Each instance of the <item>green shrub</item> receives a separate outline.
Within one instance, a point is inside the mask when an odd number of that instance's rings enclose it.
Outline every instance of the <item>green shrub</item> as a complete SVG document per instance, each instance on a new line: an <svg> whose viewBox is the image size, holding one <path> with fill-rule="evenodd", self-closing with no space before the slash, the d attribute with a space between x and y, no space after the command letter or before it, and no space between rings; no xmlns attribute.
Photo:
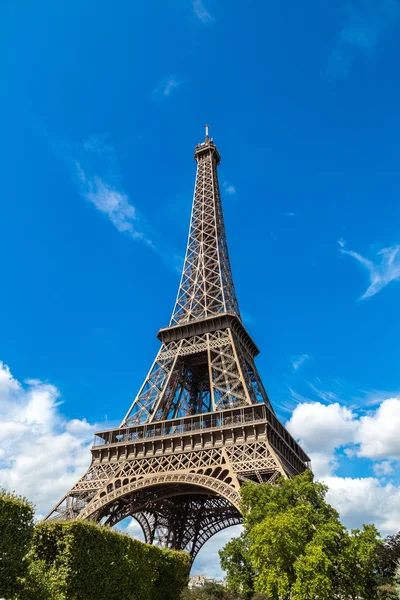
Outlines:
<svg viewBox="0 0 400 600"><path fill-rule="evenodd" d="M42 522L35 527L31 557L31 567L26 580L25 595L20 596L21 600L29 600L36 597L55 600L176 600L187 582L190 566L190 559L186 553L160 549L143 543L128 536L88 522L73 521L71 522Z"/></svg>
<svg viewBox="0 0 400 600"><path fill-rule="evenodd" d="M0 489L0 597L5 598L14 598L19 588L19 584L20 578L25 576L28 566L27 553L28 553L33 531L33 522L34 508L26 499Z"/></svg>

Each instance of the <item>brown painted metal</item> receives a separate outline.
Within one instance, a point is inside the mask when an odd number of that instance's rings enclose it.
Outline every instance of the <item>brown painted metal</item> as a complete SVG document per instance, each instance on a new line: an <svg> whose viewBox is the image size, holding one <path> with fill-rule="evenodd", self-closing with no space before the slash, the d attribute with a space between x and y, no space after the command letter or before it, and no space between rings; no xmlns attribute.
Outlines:
<svg viewBox="0 0 400 600"><path fill-rule="evenodd" d="M240 486L243 481L274 483L279 476L291 477L309 468L309 458L276 417L254 362L258 349L242 323L230 266L217 173L220 156L214 143L206 133L206 141L196 147L197 172L187 250L177 298L169 326L158 331L161 347L147 377L119 428L97 433L92 451L92 463L87 472L46 517L50 519L87 519L112 525L131 515L140 523L147 541L161 546L187 550L193 559L206 541L221 529L241 522L240 505Z"/></svg>

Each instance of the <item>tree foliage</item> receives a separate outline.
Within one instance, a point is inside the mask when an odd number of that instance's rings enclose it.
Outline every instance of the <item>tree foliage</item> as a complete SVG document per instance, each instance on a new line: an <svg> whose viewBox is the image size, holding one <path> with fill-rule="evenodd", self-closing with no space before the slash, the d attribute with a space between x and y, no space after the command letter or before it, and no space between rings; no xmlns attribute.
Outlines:
<svg viewBox="0 0 400 600"><path fill-rule="evenodd" d="M400 598L400 563L399 563L396 568L394 582L396 587L397 597L399 600Z"/></svg>
<svg viewBox="0 0 400 600"><path fill-rule="evenodd" d="M190 569L190 557L187 553L161 549L143 543L128 536L94 524L80 521L64 522L43 522L33 526L34 507L23 498L1 491L0 496L0 597L11 600L176 600L187 583Z"/></svg>
<svg viewBox="0 0 400 600"><path fill-rule="evenodd" d="M253 565L249 555L249 538L244 534L237 538L234 538L229 542L225 546L219 553L221 566L223 570L227 572L229 576L229 588L233 594L239 596L245 600L249 600L253 597L254 591L254 581L255 573Z"/></svg>
<svg viewBox="0 0 400 600"><path fill-rule="evenodd" d="M29 549L33 532L33 527L34 507L24 498L0 489L0 597L5 598L14 598L19 588L19 582L21 578L25 576L28 568L28 564L27 556Z"/></svg>
<svg viewBox="0 0 400 600"><path fill-rule="evenodd" d="M395 589L396 577L396 568L400 561L400 531L394 535L389 536L384 540L383 544L379 545L377 549L377 564L376 568L377 572L378 588L377 598L380 600L397 600L398 597Z"/></svg>
<svg viewBox="0 0 400 600"><path fill-rule="evenodd" d="M146 544L108 528L81 521L70 522L42 522L35 527L30 558L30 566L24 582L24 589L18 600L32 600L36 598L56 600L146 600L176 600L187 582L190 566L190 559L186 553L160 549Z"/></svg>
<svg viewBox="0 0 400 600"><path fill-rule="evenodd" d="M244 518L244 534L226 545L220 554L222 567L226 570L228 585L232 591L246 591L246 598L251 598L252 590L265 594L269 600L329 600L337 598L372 600L376 598L376 552L380 544L378 532L374 526L367 526L349 533L339 520L338 514L325 500L327 488L323 484L314 482L312 472L307 472L290 480L281 480L277 486L247 484L242 487L242 510Z"/></svg>

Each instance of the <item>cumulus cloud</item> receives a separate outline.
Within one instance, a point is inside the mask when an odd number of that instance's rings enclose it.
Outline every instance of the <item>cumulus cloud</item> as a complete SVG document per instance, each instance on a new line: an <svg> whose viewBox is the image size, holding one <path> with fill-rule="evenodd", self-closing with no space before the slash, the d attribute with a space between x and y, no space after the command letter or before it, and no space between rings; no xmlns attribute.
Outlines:
<svg viewBox="0 0 400 600"><path fill-rule="evenodd" d="M0 457L0 486L26 496L36 504L38 515L45 515L85 471L90 462L90 448L95 427L84 420L67 420L59 413L60 394L56 386L36 380L29 380L23 384L15 379L6 365L0 361L0 446L2 450Z"/></svg>
<svg viewBox="0 0 400 600"><path fill-rule="evenodd" d="M370 285L366 291L360 298L365 299L374 295L380 291L392 281L400 278L400 245L397 244L390 247L381 249L377 254L378 260L374 261L366 258L360 254L351 250L344 249L344 243L341 239L339 243L341 247L340 250L341 253L353 257L368 273L370 281Z"/></svg>
<svg viewBox="0 0 400 600"><path fill-rule="evenodd" d="M393 534L400 529L400 513L398 509L400 501L400 488L390 483L384 485L377 479L372 477L356 478L331 476L322 479L329 488L327 499L339 512L343 523L350 528L360 527L364 524L374 523L383 535Z"/></svg>
<svg viewBox="0 0 400 600"><path fill-rule="evenodd" d="M393 459L400 458L400 398L391 398L383 401L377 409L370 414L360 418L355 441L361 445L357 456L378 459L389 458Z"/></svg>
<svg viewBox="0 0 400 600"><path fill-rule="evenodd" d="M337 403L326 405L316 402L314 403L304 403L297 406L293 412L292 416L287 425L288 430L297 438L301 440L310 452L325 450L331 451L338 447L346 445L353 440L355 432L357 427L356 416L350 409Z"/></svg>
<svg viewBox="0 0 400 600"><path fill-rule="evenodd" d="M313 470L317 478L329 486L327 499L339 512L344 523L350 527L359 527L364 523L375 523L383 535L396 532L400 527L400 515L398 509L400 498L400 489L398 479L389 480L396 474L392 461L400 461L400 442L398 433L400 429L400 398L389 398L380 402L378 406L367 414L362 414L336 402L325 405L319 402L304 402L298 405L286 425L288 429L300 442L311 458ZM376 477L341 477L337 475L341 461L351 465L357 472L357 465L354 461L367 458L372 461L379 460L371 465Z"/></svg>
<svg viewBox="0 0 400 600"><path fill-rule="evenodd" d="M400 3L396 0L360 0L346 4L343 25L339 33L336 44L331 53L328 63L326 73L332 79L348 76L355 60L359 57L373 56L378 46L384 37L392 33L400 21Z"/></svg>
<svg viewBox="0 0 400 600"><path fill-rule="evenodd" d="M330 463L334 464L334 451L340 448L346 448L348 456L355 456L377 460L388 459L393 460L400 459L400 398L390 398L381 402L377 408L364 415L360 415L353 410L341 405L337 402L326 405L319 402L303 402L296 407L286 425L288 429L304 446L307 451L317 456L317 462L321 464L321 458L326 457L326 463L323 468L324 473L331 470Z"/></svg>
<svg viewBox="0 0 400 600"><path fill-rule="evenodd" d="M336 466L335 452L336 448L344 447L353 442L357 426L356 415L349 409L336 403L327 406L317 402L305 402L297 406L286 426L291 433L311 456L313 470L318 477L330 474Z"/></svg>

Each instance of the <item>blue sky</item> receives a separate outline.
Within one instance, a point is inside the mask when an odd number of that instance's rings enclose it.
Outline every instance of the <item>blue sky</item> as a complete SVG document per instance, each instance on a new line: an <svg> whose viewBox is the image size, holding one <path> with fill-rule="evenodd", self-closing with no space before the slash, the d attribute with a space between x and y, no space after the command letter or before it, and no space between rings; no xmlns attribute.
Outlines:
<svg viewBox="0 0 400 600"><path fill-rule="evenodd" d="M1 93L2 137L0 156L2 191L0 227L1 281L0 394L3 430L0 434L0 482L30 496L42 515L83 471L89 458L87 444L96 425L113 425L123 418L158 349L156 331L168 323L175 298L186 241L195 171L192 154L207 121L223 158L219 170L233 273L245 323L261 350L257 364L276 411L313 455L316 473L331 484L331 498L349 525L357 524L356 498L369 498L362 518L377 521L384 534L400 527L394 508L400 497L398 472L400 411L399 350L400 250L399 107L400 3L396 0L309 2L186 0L132 2L77 1L29 3L4 0L0 8ZM199 558L197 569L214 573L213 551L232 531L213 540ZM27 458L27 431L39 443L34 457ZM57 445L57 463L50 469L44 457ZM379 523L379 504L390 517Z"/></svg>

